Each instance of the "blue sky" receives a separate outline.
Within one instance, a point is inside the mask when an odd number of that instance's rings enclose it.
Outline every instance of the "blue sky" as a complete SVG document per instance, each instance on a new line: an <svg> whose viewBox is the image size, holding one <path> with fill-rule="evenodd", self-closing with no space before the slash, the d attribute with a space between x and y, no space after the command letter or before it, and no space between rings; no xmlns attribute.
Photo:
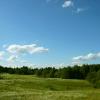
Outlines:
<svg viewBox="0 0 100 100"><path fill-rule="evenodd" d="M23 64L30 65L45 65L43 64L49 65L54 64L54 65L58 64L62 64L66 65L68 64L95 63L99 63L100 61L100 49L99 45L100 39L100 5L99 7L100 1L98 0L0 0L0 64L3 65L25 65Z"/></svg>

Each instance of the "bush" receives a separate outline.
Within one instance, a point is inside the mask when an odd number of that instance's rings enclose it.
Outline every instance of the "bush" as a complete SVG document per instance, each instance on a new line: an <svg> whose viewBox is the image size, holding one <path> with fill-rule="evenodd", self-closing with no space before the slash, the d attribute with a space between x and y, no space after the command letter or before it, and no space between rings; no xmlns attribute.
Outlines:
<svg viewBox="0 0 100 100"><path fill-rule="evenodd" d="M94 88L97 88L98 86L98 84L100 80L100 70L97 72L91 72L87 75L86 79L91 83Z"/></svg>

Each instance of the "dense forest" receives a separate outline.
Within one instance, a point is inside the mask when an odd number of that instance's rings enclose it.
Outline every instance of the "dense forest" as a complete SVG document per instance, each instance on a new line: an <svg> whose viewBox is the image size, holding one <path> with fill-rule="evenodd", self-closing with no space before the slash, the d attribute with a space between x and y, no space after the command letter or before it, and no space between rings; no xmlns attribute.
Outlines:
<svg viewBox="0 0 100 100"><path fill-rule="evenodd" d="M96 72L100 70L100 64L94 64L88 65L89 64L80 66L76 65L72 67L73 66L69 66L61 68L58 69L53 67L40 68L36 68L32 69L34 68L29 68L28 66L24 66L19 68L19 67L17 68L13 68L11 67L7 68L9 67L0 66L0 73L5 73L14 74L29 75L35 75L39 77L50 78L55 78L70 79L85 79L89 73L94 72Z"/></svg>

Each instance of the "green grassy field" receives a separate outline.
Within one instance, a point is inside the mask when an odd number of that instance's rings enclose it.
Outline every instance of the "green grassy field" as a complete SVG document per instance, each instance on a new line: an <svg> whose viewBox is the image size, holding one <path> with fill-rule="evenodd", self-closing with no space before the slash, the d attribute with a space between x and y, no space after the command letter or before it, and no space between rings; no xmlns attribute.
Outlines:
<svg viewBox="0 0 100 100"><path fill-rule="evenodd" d="M82 80L70 80L58 79L42 78L38 78L34 76L30 75L17 75L3 74L4 79L0 79L0 100L100 100L100 89L93 89L91 85L86 81Z"/></svg>

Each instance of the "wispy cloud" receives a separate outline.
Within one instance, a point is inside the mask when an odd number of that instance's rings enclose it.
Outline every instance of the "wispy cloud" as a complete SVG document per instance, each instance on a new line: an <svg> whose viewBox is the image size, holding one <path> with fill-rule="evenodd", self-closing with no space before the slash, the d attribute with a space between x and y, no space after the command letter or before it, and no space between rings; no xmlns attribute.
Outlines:
<svg viewBox="0 0 100 100"><path fill-rule="evenodd" d="M6 60L9 62L13 62L17 61L18 57L19 56L12 55Z"/></svg>
<svg viewBox="0 0 100 100"><path fill-rule="evenodd" d="M61 6L63 7L61 8L72 8L72 12L76 13L77 14L78 14L87 10L87 8L83 7L84 8L80 7L78 7L81 5L77 5L79 6L77 7L76 6L77 1L73 0L65 0ZM46 0L47 4L48 3L52 1L53 1L53 4L54 2L57 3L61 0Z"/></svg>
<svg viewBox="0 0 100 100"><path fill-rule="evenodd" d="M69 0L67 0L67 2L66 0L62 6L64 8L72 7L74 5L73 1Z"/></svg>
<svg viewBox="0 0 100 100"><path fill-rule="evenodd" d="M6 48L8 46L5 44L1 47Z"/></svg>
<svg viewBox="0 0 100 100"><path fill-rule="evenodd" d="M79 13L85 10L86 9L81 8L77 8L76 13Z"/></svg>
<svg viewBox="0 0 100 100"><path fill-rule="evenodd" d="M46 0L47 4L48 3L52 0Z"/></svg>
<svg viewBox="0 0 100 100"><path fill-rule="evenodd" d="M86 8L77 8L74 12L78 14L87 10Z"/></svg>
<svg viewBox="0 0 100 100"><path fill-rule="evenodd" d="M0 59L1 61L4 57L5 52L4 51L0 51Z"/></svg>

